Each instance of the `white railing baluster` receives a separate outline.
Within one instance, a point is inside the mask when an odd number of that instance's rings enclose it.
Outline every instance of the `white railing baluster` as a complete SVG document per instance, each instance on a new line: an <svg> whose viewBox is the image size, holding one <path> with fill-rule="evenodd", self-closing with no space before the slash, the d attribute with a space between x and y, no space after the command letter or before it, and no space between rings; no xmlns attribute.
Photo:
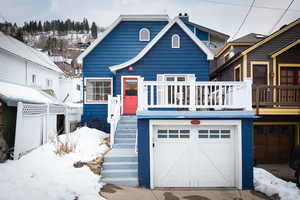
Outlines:
<svg viewBox="0 0 300 200"><path fill-rule="evenodd" d="M139 87L142 87L142 89L139 88L139 110L144 110L150 108L186 108L190 110L203 109L243 109L248 110L252 109L252 102L250 97L251 93L251 81L239 82L196 82L194 79L188 82L160 81L140 81Z"/></svg>
<svg viewBox="0 0 300 200"><path fill-rule="evenodd" d="M153 106L154 93L153 89L153 85L150 85L150 89L149 87L150 91L150 100L149 105L152 106Z"/></svg>

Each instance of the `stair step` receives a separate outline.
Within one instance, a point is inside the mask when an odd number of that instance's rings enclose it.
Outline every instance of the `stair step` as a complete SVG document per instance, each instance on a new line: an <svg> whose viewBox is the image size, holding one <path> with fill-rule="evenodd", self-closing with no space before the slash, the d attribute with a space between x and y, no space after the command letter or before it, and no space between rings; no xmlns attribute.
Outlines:
<svg viewBox="0 0 300 200"><path fill-rule="evenodd" d="M113 144L113 148L124 149L134 149L135 148L135 144L131 144L126 143L122 144Z"/></svg>
<svg viewBox="0 0 300 200"><path fill-rule="evenodd" d="M117 178L113 177L115 178L109 177L111 178L102 178L102 180L104 183L113 184L121 185L126 186L137 186L138 184L138 179L136 178Z"/></svg>
<svg viewBox="0 0 300 200"><path fill-rule="evenodd" d="M129 138L127 139L132 138L136 138L136 134L127 134L123 133L125 134L117 134L115 137L115 141L116 139L125 138Z"/></svg>
<svg viewBox="0 0 300 200"><path fill-rule="evenodd" d="M119 178L124 177L124 178L127 177L133 177L133 178L138 176L138 172L137 169L106 169L101 172L101 175L104 177L121 177Z"/></svg>
<svg viewBox="0 0 300 200"><path fill-rule="evenodd" d="M122 124L118 124L117 130L118 129L132 129L136 130L137 129L137 125L132 125Z"/></svg>
<svg viewBox="0 0 300 200"><path fill-rule="evenodd" d="M134 156L108 156L104 157L104 161L106 161L103 163L108 162L110 163L115 162L117 163L122 162L137 162L138 160L137 156L133 155Z"/></svg>
<svg viewBox="0 0 300 200"><path fill-rule="evenodd" d="M116 132L118 132L115 134L124 133L136 133L136 130L138 129L131 129L117 128Z"/></svg>
<svg viewBox="0 0 300 200"><path fill-rule="evenodd" d="M128 138L130 139L126 138L115 138L115 144L135 144L136 141L135 138Z"/></svg>
<svg viewBox="0 0 300 200"><path fill-rule="evenodd" d="M138 167L138 163L136 162L104 162L102 166L102 167L104 170L109 169L137 169Z"/></svg>

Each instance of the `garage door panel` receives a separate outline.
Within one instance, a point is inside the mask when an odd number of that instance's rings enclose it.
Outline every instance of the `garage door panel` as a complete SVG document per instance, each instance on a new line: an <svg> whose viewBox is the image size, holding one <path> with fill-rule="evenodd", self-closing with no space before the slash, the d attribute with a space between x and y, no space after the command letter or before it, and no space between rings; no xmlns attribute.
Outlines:
<svg viewBox="0 0 300 200"><path fill-rule="evenodd" d="M226 127L225 132L223 127L205 127L201 129L202 135L198 133L200 129L191 126L179 127L177 132L179 136L176 138L170 137L176 128L173 126L169 132L168 127L160 127L155 129L154 138L155 142L154 153L154 183L155 187L235 187L235 163L234 158L235 156L233 142L233 129ZM189 130L189 136L184 138L180 137L181 130ZM202 129L207 129L206 131ZM164 134L168 136L163 136Z"/></svg>
<svg viewBox="0 0 300 200"><path fill-rule="evenodd" d="M156 168L159 172L160 175L155 177L155 184L159 187L173 187L177 186L174 183L181 179L182 176L186 177L189 176L188 163L186 162L186 158L189 153L188 145L186 144L173 143L166 145L165 141L164 143L158 143L155 145L155 155L160 155L155 157L155 163L159 163L160 164L156 166ZM177 155L175 156L169 156L171 155ZM185 184L187 184L186 181Z"/></svg>

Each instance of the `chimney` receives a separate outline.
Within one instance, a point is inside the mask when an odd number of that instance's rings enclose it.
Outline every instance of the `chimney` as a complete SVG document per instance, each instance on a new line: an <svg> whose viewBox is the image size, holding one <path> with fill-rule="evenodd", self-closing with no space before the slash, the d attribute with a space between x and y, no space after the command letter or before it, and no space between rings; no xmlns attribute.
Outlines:
<svg viewBox="0 0 300 200"><path fill-rule="evenodd" d="M178 18L179 16L179 20L180 19L184 22L188 22L189 21L189 17L187 13L181 14L183 13L179 13Z"/></svg>

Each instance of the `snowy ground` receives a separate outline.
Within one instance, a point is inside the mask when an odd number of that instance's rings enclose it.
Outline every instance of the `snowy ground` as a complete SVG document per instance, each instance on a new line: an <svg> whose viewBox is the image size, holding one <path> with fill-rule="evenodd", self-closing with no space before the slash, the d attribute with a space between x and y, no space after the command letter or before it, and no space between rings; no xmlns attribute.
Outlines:
<svg viewBox="0 0 300 200"><path fill-rule="evenodd" d="M76 144L75 152L67 154L63 156L59 156L54 153L56 147L51 143L46 144L29 153L17 161L7 161L6 163L0 164L0 199L7 200L29 199L30 200L92 200L103 199L98 193L103 184L99 182L99 176L92 173L88 167L76 168L73 167L74 162L81 161L88 161L93 159L109 149L104 145L99 146L106 134L97 130L84 127L77 130L67 137L64 136L60 138L63 142L66 138Z"/></svg>
<svg viewBox="0 0 300 200"><path fill-rule="evenodd" d="M270 197L274 195L278 194L281 200L293 200L300 199L300 191L294 183L285 181L276 177L270 173L263 169L259 168L254 168L254 184L255 190L263 193Z"/></svg>

